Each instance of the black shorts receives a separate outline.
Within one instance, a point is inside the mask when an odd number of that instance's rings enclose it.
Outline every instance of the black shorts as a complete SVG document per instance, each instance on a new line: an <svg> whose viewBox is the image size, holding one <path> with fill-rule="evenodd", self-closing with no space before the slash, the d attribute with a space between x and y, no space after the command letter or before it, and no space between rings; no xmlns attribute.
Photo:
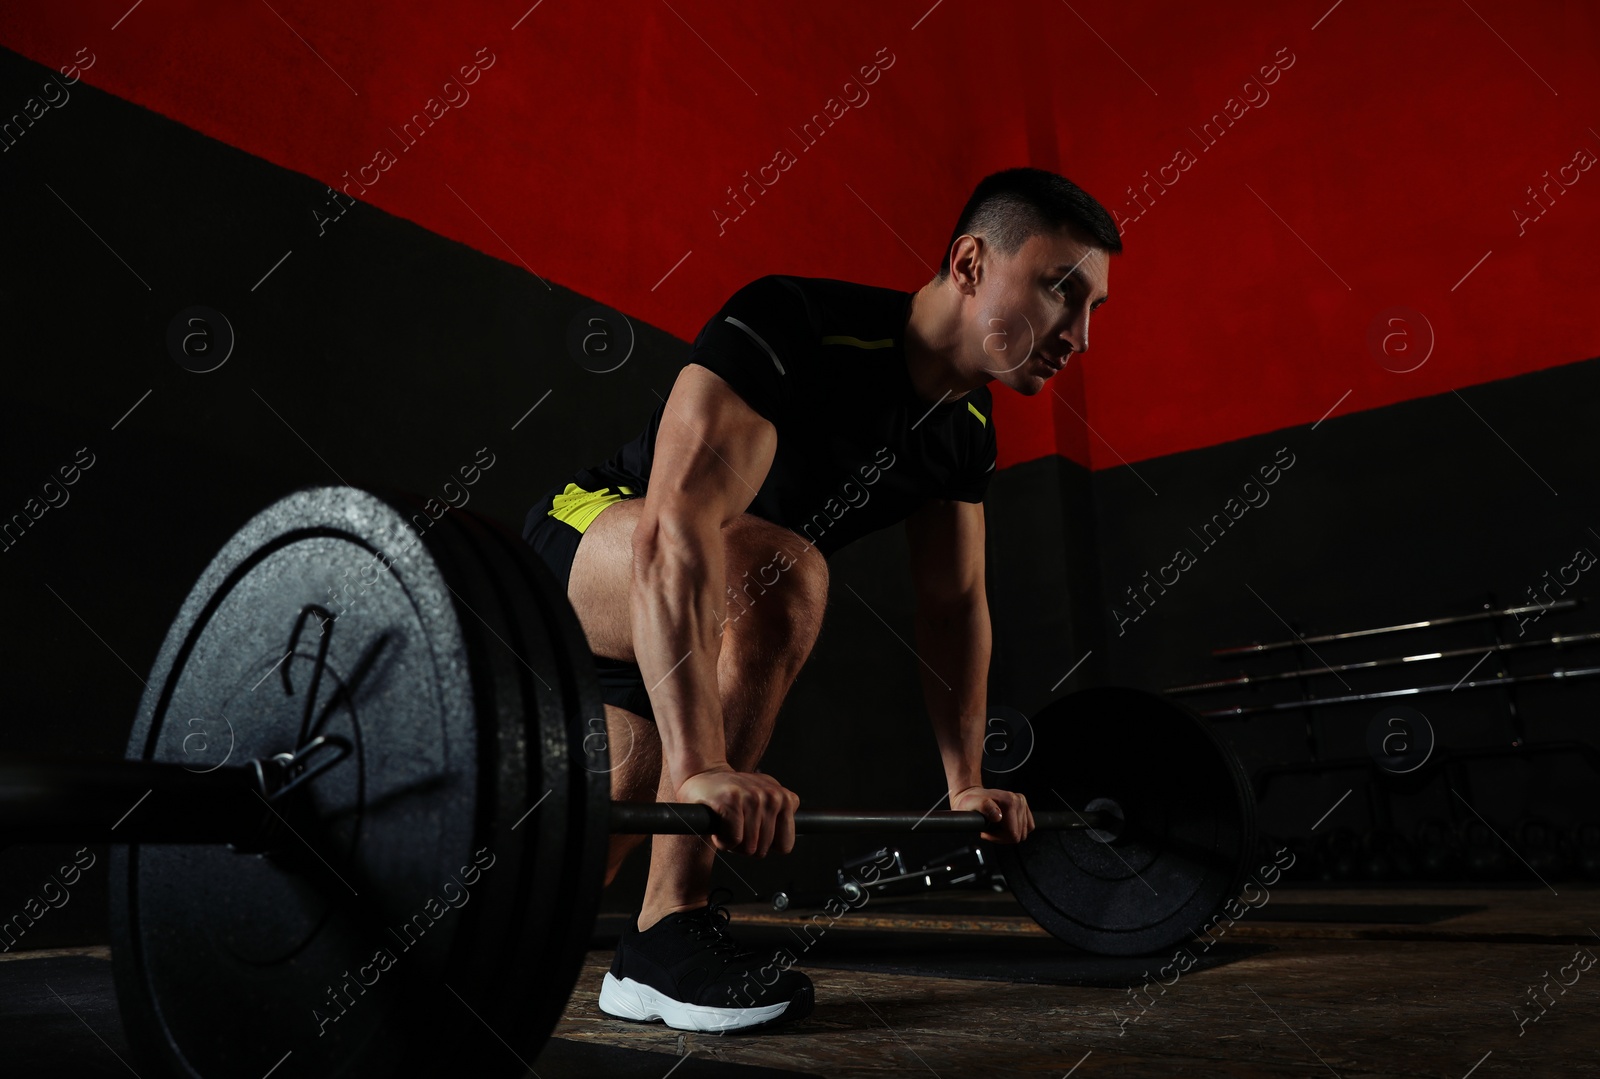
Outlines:
<svg viewBox="0 0 1600 1079"><path fill-rule="evenodd" d="M565 593L569 588L571 567L584 532L601 510L618 501L643 496L642 490L620 485L589 490L570 482L546 493L527 514L522 537L548 565ZM653 721L653 712L641 671L635 663L594 655L604 701Z"/></svg>

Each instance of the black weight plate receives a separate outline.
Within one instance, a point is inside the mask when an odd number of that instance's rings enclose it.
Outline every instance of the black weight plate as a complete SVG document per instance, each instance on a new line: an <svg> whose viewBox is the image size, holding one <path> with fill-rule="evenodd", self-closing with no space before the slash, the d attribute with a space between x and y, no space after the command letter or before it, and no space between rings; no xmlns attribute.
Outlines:
<svg viewBox="0 0 1600 1079"><path fill-rule="evenodd" d="M1022 791L1035 809L1104 808L1103 798L1119 807L1125 822L1114 839L1083 830L1037 831L1022 844L995 847L1009 887L1039 924L1063 941L1101 955L1136 955L1167 950L1190 939L1241 887L1256 849L1255 808L1240 762L1204 721L1174 702L1138 690L1102 686L1059 698L1033 718L1034 751L1022 768L986 779L991 786Z"/></svg>
<svg viewBox="0 0 1600 1079"><path fill-rule="evenodd" d="M521 1062L536 1057L559 1017L565 994L552 1011L544 995L522 991L513 978L522 971L535 975L534 986L564 978L569 992L577 971L557 973L549 965L548 930L526 933L530 921L546 922L569 889L559 877L568 826L565 770L543 767L544 729L564 706L553 687L555 661L544 638L524 632L519 590L490 565L466 513L449 513L429 525L425 537L458 571L450 582L464 634L478 644L470 652L482 666L474 672L474 684L494 690L483 711L496 721L479 727L481 760L478 811L484 848L494 856L493 872L463 912L442 984L435 993L417 995L418 1012L410 1022L430 1032L431 1047L412 1063L418 1074L437 1074L453 1067L484 1075L515 1075L526 1070ZM531 897L526 884L531 878L545 882L544 890Z"/></svg>
<svg viewBox="0 0 1600 1079"><path fill-rule="evenodd" d="M482 748L503 726L481 631L468 629L464 607L494 607L494 596L440 533L418 543L402 509L376 496L348 488L319 488L293 494L249 521L213 560L184 602L152 670L129 743L129 758L177 762L199 769L294 750L313 684L318 732L350 740L356 753L309 783L293 834L268 854L240 853L223 846L144 845L112 848L112 934L116 982L129 1041L165 1071L182 1076L414 1075L449 1054L442 982L460 963L455 945L482 946L485 912L472 906L506 887L492 848L495 815L507 810L483 788L502 760ZM319 663L319 626L312 618L290 654L291 629L310 603L332 612L325 662ZM454 990L476 994L470 979Z"/></svg>
<svg viewBox="0 0 1600 1079"><path fill-rule="evenodd" d="M553 760L557 751L564 751L571 799L568 856L565 874L573 905L572 920L564 943L575 972L582 964L597 915L609 845L612 770L630 755L634 746L610 747L605 739L605 709L590 650L578 618L549 568L532 550L504 528L494 527L491 533L517 566L537 607L561 676L564 710L552 717L565 725L564 729L547 728L547 757Z"/></svg>
<svg viewBox="0 0 1600 1079"><path fill-rule="evenodd" d="M500 947L487 953L502 960L493 979L480 983L491 995L471 1003L493 1025L496 1012L542 1043L562 1015L586 953L598 905L608 839L609 777L603 742L587 738L585 716L604 716L599 688L581 626L553 577L529 549L493 522L463 512L449 519L469 540L496 582L507 623L502 649L527 707L527 736L535 745L527 760L534 771L527 786L538 793L501 826L514 826L538 852L525 865L518 887L516 924L508 927ZM545 663L523 663L518 657L549 657Z"/></svg>

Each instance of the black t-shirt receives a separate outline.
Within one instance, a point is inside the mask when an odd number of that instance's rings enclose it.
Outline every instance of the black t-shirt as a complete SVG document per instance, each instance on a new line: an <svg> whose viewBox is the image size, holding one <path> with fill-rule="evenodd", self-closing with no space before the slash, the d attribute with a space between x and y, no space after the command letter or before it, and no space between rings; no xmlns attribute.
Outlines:
<svg viewBox="0 0 1600 1079"><path fill-rule="evenodd" d="M825 557L859 537L901 521L933 497L981 503L996 460L991 393L983 386L956 399L933 404L915 395L903 347L912 293L836 280L768 275L739 289L696 336L690 361L716 373L777 430L777 446L771 468L747 512L785 526L814 543ZM664 403L658 406L645 430L605 463L580 472L574 481L587 490L626 485L641 493L647 486Z"/></svg>

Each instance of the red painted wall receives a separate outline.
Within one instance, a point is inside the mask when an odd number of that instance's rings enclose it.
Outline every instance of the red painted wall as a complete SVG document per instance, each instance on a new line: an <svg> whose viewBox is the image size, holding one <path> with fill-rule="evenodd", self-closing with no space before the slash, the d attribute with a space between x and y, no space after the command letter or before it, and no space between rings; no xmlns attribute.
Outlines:
<svg viewBox="0 0 1600 1079"><path fill-rule="evenodd" d="M1039 399L996 393L1003 466L1054 452L1102 468L1600 355L1594 244L1600 221L1600 9L1585 3L1431 0L1401 9L1374 1L1134 5L1092 0L812 2L779 16L774 6L686 0L587 5L570 0L391 4L370 10L294 0L216 6L196 0L86 0L0 9L0 42L53 68L93 57L84 80L283 166L335 183L368 165L365 200L688 338L737 285L768 271L842 277L911 289L928 278L964 196L984 173L1024 162L1065 172L1125 219L1127 252L1112 268L1112 301L1095 319L1090 357ZM782 152L790 154L736 218L727 191ZM412 147L401 127L432 100L437 119ZM833 100L834 124L811 146L800 128ZM268 268L283 251L240 252L240 263ZM477 56L483 61L471 85L443 89ZM70 101L41 119L70 126ZM385 172L369 167L381 150L394 157ZM303 242L317 237L312 205Z"/></svg>

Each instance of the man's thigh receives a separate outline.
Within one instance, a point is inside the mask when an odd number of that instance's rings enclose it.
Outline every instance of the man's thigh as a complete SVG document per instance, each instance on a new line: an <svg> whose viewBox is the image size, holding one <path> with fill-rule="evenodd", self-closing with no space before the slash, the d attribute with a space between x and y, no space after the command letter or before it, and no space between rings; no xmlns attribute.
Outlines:
<svg viewBox="0 0 1600 1079"><path fill-rule="evenodd" d="M634 529L644 509L644 498L634 497L607 506L588 526L578 544L571 566L568 593L594 655L636 663L632 640L631 583ZM810 566L809 578L826 580L826 567L819 553L791 530L750 514L741 514L723 526L725 587L718 590L715 601L719 619L729 615L729 597L751 587L750 577L767 568L769 579L779 551ZM774 611L789 606L770 599L763 605Z"/></svg>
<svg viewBox="0 0 1600 1079"><path fill-rule="evenodd" d="M635 526L644 508L644 498L636 497L616 502L602 510L587 527L579 541L572 563L568 585L568 598L578 616L591 650L595 655L631 662L635 662L631 626L631 607L632 539Z"/></svg>

